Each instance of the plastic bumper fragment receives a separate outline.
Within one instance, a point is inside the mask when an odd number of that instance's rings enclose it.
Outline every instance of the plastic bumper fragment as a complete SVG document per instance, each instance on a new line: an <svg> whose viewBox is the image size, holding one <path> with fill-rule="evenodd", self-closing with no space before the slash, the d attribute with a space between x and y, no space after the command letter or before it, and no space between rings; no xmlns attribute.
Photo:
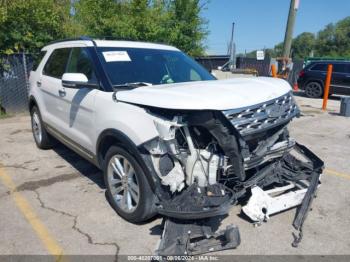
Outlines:
<svg viewBox="0 0 350 262"><path fill-rule="evenodd" d="M179 255L194 255L223 250L236 248L240 243L240 236L238 228L232 224L226 227L226 229L217 232L213 232L213 218L210 220L191 220L183 221L185 220L168 219L165 221L163 234L159 245L156 254L160 256ZM214 218L219 220L219 217Z"/></svg>

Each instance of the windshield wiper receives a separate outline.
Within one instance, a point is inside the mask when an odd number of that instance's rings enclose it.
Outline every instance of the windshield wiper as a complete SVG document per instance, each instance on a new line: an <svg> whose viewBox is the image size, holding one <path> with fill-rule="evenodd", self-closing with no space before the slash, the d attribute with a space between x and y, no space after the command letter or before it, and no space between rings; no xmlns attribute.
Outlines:
<svg viewBox="0 0 350 262"><path fill-rule="evenodd" d="M144 82L133 82L131 83L127 83L115 85L113 85L113 88L135 88L143 86L150 86L154 85L152 83Z"/></svg>

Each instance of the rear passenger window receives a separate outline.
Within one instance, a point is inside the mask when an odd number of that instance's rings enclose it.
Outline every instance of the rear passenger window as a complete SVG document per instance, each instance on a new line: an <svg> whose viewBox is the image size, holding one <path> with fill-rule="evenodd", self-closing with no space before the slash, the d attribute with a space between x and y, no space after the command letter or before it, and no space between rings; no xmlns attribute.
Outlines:
<svg viewBox="0 0 350 262"><path fill-rule="evenodd" d="M327 65L325 64L318 64L314 65L311 69L313 71L327 71Z"/></svg>
<svg viewBox="0 0 350 262"><path fill-rule="evenodd" d="M53 51L53 52L50 56L43 70L43 74L49 76L56 78L61 79L63 74L64 74L67 62L69 57L70 51L72 49L64 48L60 48L62 49L57 49Z"/></svg>
<svg viewBox="0 0 350 262"><path fill-rule="evenodd" d="M89 81L96 81L96 78L91 60L85 48L73 48L72 51L71 55L70 60L67 67L67 73L80 73L85 74Z"/></svg>
<svg viewBox="0 0 350 262"><path fill-rule="evenodd" d="M333 67L333 72L340 73L346 73L346 67L345 69L346 65L344 64L334 64Z"/></svg>

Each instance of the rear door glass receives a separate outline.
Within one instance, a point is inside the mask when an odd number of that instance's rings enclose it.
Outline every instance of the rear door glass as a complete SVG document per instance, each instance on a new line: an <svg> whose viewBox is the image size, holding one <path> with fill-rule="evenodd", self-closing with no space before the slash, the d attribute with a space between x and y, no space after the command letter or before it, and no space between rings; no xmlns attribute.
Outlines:
<svg viewBox="0 0 350 262"><path fill-rule="evenodd" d="M61 79L63 74L64 74L66 66L69 56L71 48L61 48L53 51L53 52L50 56L43 70L43 74L49 76L56 78Z"/></svg>
<svg viewBox="0 0 350 262"><path fill-rule="evenodd" d="M333 67L333 72L338 73L346 73L346 67L345 69L346 65L344 64L334 64Z"/></svg>
<svg viewBox="0 0 350 262"><path fill-rule="evenodd" d="M313 66L312 66L311 70L314 71L327 71L327 65L323 63L318 63L320 64L317 64Z"/></svg>

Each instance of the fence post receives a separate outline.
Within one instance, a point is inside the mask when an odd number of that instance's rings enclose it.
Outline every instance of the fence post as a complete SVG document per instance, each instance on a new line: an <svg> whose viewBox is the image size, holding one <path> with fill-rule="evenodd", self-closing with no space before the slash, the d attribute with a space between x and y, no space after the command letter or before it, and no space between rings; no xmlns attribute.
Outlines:
<svg viewBox="0 0 350 262"><path fill-rule="evenodd" d="M272 63L271 68L272 77L275 78L277 77L276 67L274 63L273 65Z"/></svg>
<svg viewBox="0 0 350 262"><path fill-rule="evenodd" d="M26 92L27 92L26 94L28 98L29 92L29 85L28 78L27 65L25 53L23 50L22 57L22 61L24 72L25 81L26 87Z"/></svg>
<svg viewBox="0 0 350 262"><path fill-rule="evenodd" d="M331 81L333 66L332 64L329 64L327 68L327 72L325 84L324 88L324 92L323 101L322 110L324 110L325 111L327 107L327 103L329 94L329 90Z"/></svg>

